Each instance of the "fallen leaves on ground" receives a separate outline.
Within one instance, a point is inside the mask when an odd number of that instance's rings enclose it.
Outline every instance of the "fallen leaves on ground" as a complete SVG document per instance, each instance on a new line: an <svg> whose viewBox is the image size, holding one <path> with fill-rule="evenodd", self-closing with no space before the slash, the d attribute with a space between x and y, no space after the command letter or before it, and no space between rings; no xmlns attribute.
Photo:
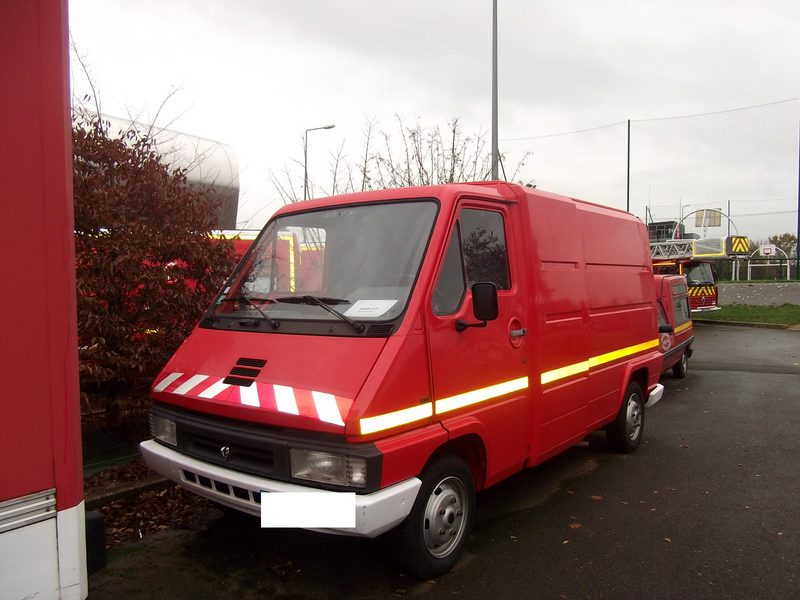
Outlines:
<svg viewBox="0 0 800 600"><path fill-rule="evenodd" d="M111 548L123 542L133 539L139 539L168 528L189 528L196 522L198 516L213 506L209 501L188 492L177 486L172 485L163 489L146 491L132 497L113 501L97 509L103 514L106 534L106 547Z"/></svg>
<svg viewBox="0 0 800 600"><path fill-rule="evenodd" d="M94 490L110 487L118 487L121 482L127 482L140 481L152 476L155 474L144 463L142 459L140 458L130 463L124 465L103 470L85 478L84 481L84 488L87 496Z"/></svg>
<svg viewBox="0 0 800 600"><path fill-rule="evenodd" d="M130 496L109 502L96 509L103 515L106 538L106 547L111 548L129 540L143 538L158 531L170 528L187 528L205 511L214 507L212 503L175 485L170 484L166 487L137 493ZM112 491L130 483L146 481L153 478L154 474L140 458L128 464L103 470L84 479L84 486L86 497L95 492Z"/></svg>

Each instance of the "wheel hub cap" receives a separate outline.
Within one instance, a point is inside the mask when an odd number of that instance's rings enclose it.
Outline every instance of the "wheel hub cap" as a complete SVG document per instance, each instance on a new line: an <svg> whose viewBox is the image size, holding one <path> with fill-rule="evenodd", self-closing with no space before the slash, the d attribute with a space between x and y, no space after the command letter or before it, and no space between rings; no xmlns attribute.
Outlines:
<svg viewBox="0 0 800 600"><path fill-rule="evenodd" d="M424 531L424 537L427 548L432 555L438 558L446 557L458 543L463 534L466 517L464 505L466 491L460 480L451 477L445 479L437 485L428 500L425 512Z"/></svg>

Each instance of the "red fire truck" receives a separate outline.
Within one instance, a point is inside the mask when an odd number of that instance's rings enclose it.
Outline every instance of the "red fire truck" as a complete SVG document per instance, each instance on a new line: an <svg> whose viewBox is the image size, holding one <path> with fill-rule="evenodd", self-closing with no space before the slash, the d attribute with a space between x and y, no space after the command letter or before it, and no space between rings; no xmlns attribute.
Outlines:
<svg viewBox="0 0 800 600"><path fill-rule="evenodd" d="M712 263L708 260L680 258L669 260L654 261L654 274L676 274L685 276L688 289L689 306L691 311L709 311L718 309L718 291L716 271Z"/></svg>
<svg viewBox="0 0 800 600"><path fill-rule="evenodd" d="M650 242L654 274L685 275L688 288L688 294L691 311L706 311L718 309L718 299L717 276L711 260L731 258L746 252L749 247L749 242L746 237L738 236L723 238L674 239Z"/></svg>
<svg viewBox="0 0 800 600"><path fill-rule="evenodd" d="M646 229L638 219L621 211L499 181L367 192L289 205L280 209L267 224L198 325L154 381L150 422L153 439L140 445L148 466L192 491L234 509L261 516L262 527L285 526L371 537L396 529L399 552L411 572L423 578L439 575L454 566L469 536L476 509L476 493L583 440L592 430L605 429L612 445L625 453L635 450L643 438L645 407L659 401L664 389L658 382L662 368L653 277ZM297 251L280 249L289 242Z"/></svg>
<svg viewBox="0 0 800 600"><path fill-rule="evenodd" d="M0 178L3 182L4 227L0 263L3 293L0 297L0 328L4 342L0 348L0 369L4 390L0 441L0 598L83 598L87 595L86 545L82 472L73 237L67 28L67 9L65 0L41 0L37 2L0 2L0 113L2 120L0 127Z"/></svg>

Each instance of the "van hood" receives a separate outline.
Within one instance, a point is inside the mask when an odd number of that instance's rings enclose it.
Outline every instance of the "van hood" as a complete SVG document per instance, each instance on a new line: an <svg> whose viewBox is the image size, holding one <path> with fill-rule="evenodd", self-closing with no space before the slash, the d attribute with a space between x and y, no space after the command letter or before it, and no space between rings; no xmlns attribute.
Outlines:
<svg viewBox="0 0 800 600"><path fill-rule="evenodd" d="M342 433L353 402L386 343L386 338L296 335L213 330L197 328L177 351L154 381L151 396L156 400L203 412L278 426Z"/></svg>

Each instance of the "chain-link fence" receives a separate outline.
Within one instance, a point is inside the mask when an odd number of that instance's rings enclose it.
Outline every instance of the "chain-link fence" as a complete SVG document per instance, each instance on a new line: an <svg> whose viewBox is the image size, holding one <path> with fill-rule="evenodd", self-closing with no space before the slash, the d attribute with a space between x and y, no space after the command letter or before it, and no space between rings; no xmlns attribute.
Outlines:
<svg viewBox="0 0 800 600"><path fill-rule="evenodd" d="M501 144L507 163L512 164L528 153L520 178L523 183L534 183L540 188L631 211L645 221L682 221L686 233L706 237L724 237L738 234L758 241L783 233L797 233L800 177L800 98L745 108L667 118L635 119L574 131L504 139ZM725 216L718 224L695 217L703 209L719 209ZM796 259L791 275L798 278Z"/></svg>

